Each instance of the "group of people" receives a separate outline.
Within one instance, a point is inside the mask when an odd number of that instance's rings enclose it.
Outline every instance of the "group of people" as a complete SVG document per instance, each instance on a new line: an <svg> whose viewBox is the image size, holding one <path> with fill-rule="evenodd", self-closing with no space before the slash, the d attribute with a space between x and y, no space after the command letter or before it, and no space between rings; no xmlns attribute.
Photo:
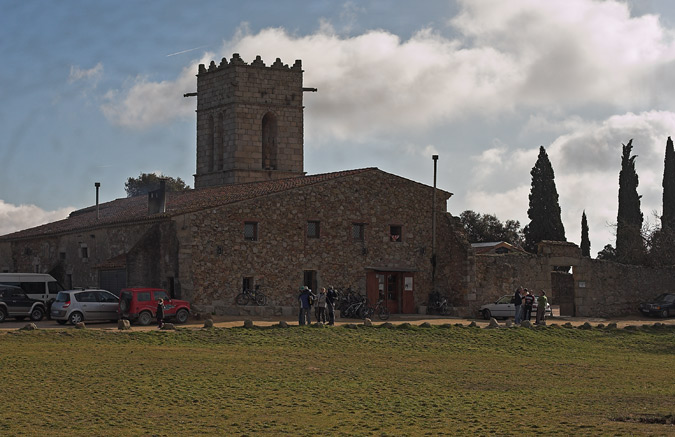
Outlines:
<svg viewBox="0 0 675 437"><path fill-rule="evenodd" d="M334 325L335 319L335 306L337 302L337 293L332 287L328 289L322 287L316 295L308 286L301 286L298 298L300 308L299 315L299 325L311 324L311 309L313 305L315 309L315 317L318 323L322 323L330 325Z"/></svg>
<svg viewBox="0 0 675 437"><path fill-rule="evenodd" d="M520 287L515 292L512 301L515 307L515 316L514 323L519 324L524 320L530 321L534 302L537 300L536 325L545 325L546 309L548 302L545 291L541 289L537 298L526 288Z"/></svg>

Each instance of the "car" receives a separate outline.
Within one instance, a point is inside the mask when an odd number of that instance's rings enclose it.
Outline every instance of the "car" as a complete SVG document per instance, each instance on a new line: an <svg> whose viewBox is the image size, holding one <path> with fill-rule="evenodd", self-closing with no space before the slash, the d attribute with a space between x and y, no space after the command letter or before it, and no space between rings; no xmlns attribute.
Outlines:
<svg viewBox="0 0 675 437"><path fill-rule="evenodd" d="M489 320L491 317L498 318L502 318L515 317L515 305L511 301L514 295L506 295L501 297L493 303L487 304L480 307L479 312L485 320ZM552 312L550 304L547 303L546 307L545 314L548 317L552 316ZM536 297L532 309L532 316L536 316L537 306L537 300Z"/></svg>
<svg viewBox="0 0 675 437"><path fill-rule="evenodd" d="M642 314L649 316L657 315L664 318L668 317L673 314L675 314L675 294L671 293L664 293L647 302L644 302L639 305L639 309Z"/></svg>
<svg viewBox="0 0 675 437"><path fill-rule="evenodd" d="M51 306L50 314L52 319L63 325L68 322L74 325L80 322L87 321L98 321L102 320L111 321L118 321L118 297L106 290L98 289L76 289L59 292Z"/></svg>
<svg viewBox="0 0 675 437"><path fill-rule="evenodd" d="M122 319L127 319L134 323L136 322L141 325L148 325L155 319L158 302L160 298L164 300L164 319L176 321L178 323L185 323L188 319L191 310L189 302L177 299L172 299L165 290L156 288L133 287L120 290L119 309L119 314Z"/></svg>
<svg viewBox="0 0 675 437"><path fill-rule="evenodd" d="M25 317L29 317L31 321L41 321L46 313L46 305L42 301L31 298L19 287L8 285L0 285L0 322L4 322L9 317L15 318L22 321Z"/></svg>

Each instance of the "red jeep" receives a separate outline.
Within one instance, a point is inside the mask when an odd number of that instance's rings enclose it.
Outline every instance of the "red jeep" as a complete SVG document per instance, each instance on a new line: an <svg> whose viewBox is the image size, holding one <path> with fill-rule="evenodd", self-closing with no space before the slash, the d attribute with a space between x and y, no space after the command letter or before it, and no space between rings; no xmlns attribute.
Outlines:
<svg viewBox="0 0 675 437"><path fill-rule="evenodd" d="M186 301L175 299L171 299L166 291L162 289L150 288L127 288L121 290L119 302L119 313L121 318L128 319L132 322L137 322L141 325L148 325L155 320L158 301L160 298L164 300L164 320L172 319L179 323L185 323L189 317L190 309L190 304Z"/></svg>

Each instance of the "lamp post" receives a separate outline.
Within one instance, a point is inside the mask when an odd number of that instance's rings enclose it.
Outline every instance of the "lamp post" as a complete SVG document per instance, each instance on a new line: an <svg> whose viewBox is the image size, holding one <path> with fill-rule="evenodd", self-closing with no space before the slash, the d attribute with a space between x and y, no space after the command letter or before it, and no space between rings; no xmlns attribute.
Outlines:
<svg viewBox="0 0 675 437"><path fill-rule="evenodd" d="M432 290L435 294L436 290L436 284L435 280L436 270L436 190L437 168L438 155L431 155L434 163L433 189L432 210L432 255L431 259L432 267Z"/></svg>

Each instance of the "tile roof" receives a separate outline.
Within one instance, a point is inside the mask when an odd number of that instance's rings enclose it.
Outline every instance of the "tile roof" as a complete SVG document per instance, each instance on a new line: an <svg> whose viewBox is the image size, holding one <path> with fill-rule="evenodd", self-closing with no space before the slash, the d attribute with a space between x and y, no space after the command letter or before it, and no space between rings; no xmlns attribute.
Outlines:
<svg viewBox="0 0 675 437"><path fill-rule="evenodd" d="M229 185L166 193L166 213L148 215L148 195L117 199L99 205L99 218L96 217L96 205L72 212L68 218L32 228L0 236L0 241L6 241L47 236L114 225L154 221L177 215L210 208L315 184L334 179L380 170L373 167L367 168L259 182Z"/></svg>

